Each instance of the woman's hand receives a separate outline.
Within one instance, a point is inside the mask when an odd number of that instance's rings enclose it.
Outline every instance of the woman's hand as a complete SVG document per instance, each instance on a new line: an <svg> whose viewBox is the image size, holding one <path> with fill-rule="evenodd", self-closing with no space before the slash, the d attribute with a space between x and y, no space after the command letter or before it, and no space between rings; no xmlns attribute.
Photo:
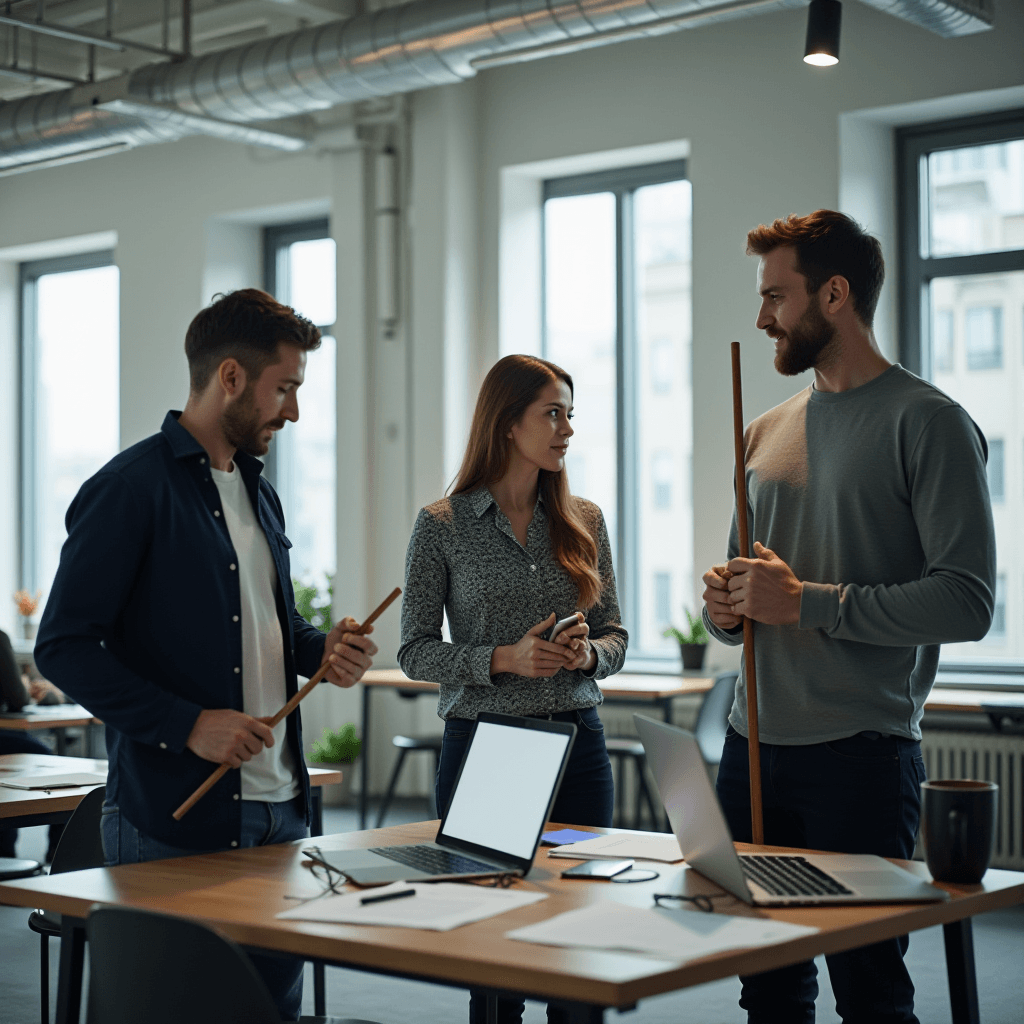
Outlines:
<svg viewBox="0 0 1024 1024"><path fill-rule="evenodd" d="M556 623L556 617L554 613L533 627L514 645L496 647L492 653L490 671L492 675L505 672L512 673L530 678L550 677L563 668L569 667L570 662L576 660L576 654L565 645L546 641L541 637Z"/></svg>
<svg viewBox="0 0 1024 1024"><path fill-rule="evenodd" d="M578 670L591 671L596 664L597 656L589 640L589 626L583 618L581 613L577 612L578 624L567 628L558 634L554 642L557 645L564 645L572 652L573 660L565 666L569 671Z"/></svg>

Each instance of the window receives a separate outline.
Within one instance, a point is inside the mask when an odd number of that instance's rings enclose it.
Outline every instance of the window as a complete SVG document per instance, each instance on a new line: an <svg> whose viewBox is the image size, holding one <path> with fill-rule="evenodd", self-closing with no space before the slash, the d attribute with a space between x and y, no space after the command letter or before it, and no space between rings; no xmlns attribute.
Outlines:
<svg viewBox="0 0 1024 1024"><path fill-rule="evenodd" d="M692 513L688 474L692 450L692 402L689 367L691 355L691 191L684 160L553 180L544 183L544 356L564 367L574 378L575 431L566 462L572 492L595 501L602 508L611 535L623 621L631 633L630 658L676 660L679 653L660 633L672 616L658 605L668 594L693 594Z"/></svg>
<svg viewBox="0 0 1024 1024"><path fill-rule="evenodd" d="M304 382L298 393L300 419L276 434L266 461L268 478L278 491L285 512L287 532L293 546L290 553L293 577L324 590L336 570L336 344L332 332L336 316L336 244L328 235L327 220L267 228L264 241L266 289L322 329L321 348L308 354Z"/></svg>
<svg viewBox="0 0 1024 1024"><path fill-rule="evenodd" d="M111 251L22 263L21 516L20 539L22 585L31 591L42 590L45 599L55 574L65 536L65 512L81 485L119 451L119 276Z"/></svg>
<svg viewBox="0 0 1024 1024"><path fill-rule="evenodd" d="M655 616L658 628L662 630L670 625L672 617L671 606L671 574L666 572L656 572L653 577L654 587L654 600Z"/></svg>
<svg viewBox="0 0 1024 1024"><path fill-rule="evenodd" d="M998 369L1002 367L1002 308L997 306L975 306L967 308L965 312L964 333L968 370Z"/></svg>
<svg viewBox="0 0 1024 1024"><path fill-rule="evenodd" d="M990 497L993 503L1002 502L1005 496L1004 439L989 439L988 444L989 451L987 469Z"/></svg>
<svg viewBox="0 0 1024 1024"><path fill-rule="evenodd" d="M989 117L904 129L899 135L902 250L901 307L902 363L943 389L966 409L989 440L988 477L996 530L998 578L995 620L983 642L943 645L942 667L1019 672L1024 665L1024 586L1024 558L1011 530L1024 514L1024 318L1010 313L1024 307L1024 116L1018 111Z"/></svg>

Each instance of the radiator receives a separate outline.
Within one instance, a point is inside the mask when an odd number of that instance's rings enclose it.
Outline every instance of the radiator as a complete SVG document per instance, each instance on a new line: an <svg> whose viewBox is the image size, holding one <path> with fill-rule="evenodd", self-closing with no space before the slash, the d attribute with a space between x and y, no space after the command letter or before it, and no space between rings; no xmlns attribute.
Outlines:
<svg viewBox="0 0 1024 1024"><path fill-rule="evenodd" d="M997 827L992 867L1024 871L1024 736L981 732L935 731L924 731L922 742L922 751L929 779L974 779L994 782L999 786Z"/></svg>

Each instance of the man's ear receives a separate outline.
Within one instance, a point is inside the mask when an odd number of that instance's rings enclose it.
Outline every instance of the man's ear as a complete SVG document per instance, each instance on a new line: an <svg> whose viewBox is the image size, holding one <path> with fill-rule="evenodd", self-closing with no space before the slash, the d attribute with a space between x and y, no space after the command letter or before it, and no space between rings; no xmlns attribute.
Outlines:
<svg viewBox="0 0 1024 1024"><path fill-rule="evenodd" d="M848 280L840 275L835 275L825 284L825 311L834 315L842 309L849 299L850 289Z"/></svg>
<svg viewBox="0 0 1024 1024"><path fill-rule="evenodd" d="M225 397L235 397L244 391L246 384L246 377L245 370L235 358L229 357L221 362L217 371L217 380Z"/></svg>

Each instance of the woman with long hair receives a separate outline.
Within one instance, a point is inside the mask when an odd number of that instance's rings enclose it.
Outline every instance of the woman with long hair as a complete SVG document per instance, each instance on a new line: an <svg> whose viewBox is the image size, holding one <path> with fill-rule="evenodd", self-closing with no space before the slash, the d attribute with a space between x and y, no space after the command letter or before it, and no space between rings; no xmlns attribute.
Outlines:
<svg viewBox="0 0 1024 1024"><path fill-rule="evenodd" d="M612 773L597 708L603 698L597 682L622 668L628 637L621 625L609 541L602 513L594 503L571 495L564 466L572 431L573 385L570 375L554 364L528 355L509 355L492 366L481 387L461 468L448 496L419 511L407 553L399 664L410 678L440 683L439 716L446 721L435 791L438 814L444 814L477 715L483 711L548 718L576 723L577 734L551 819L569 824L610 826L614 794ZM553 625L578 611L577 622L549 643L544 637ZM501 1020L519 1022L523 1005L502 1000ZM484 1020L484 1000L471 995L471 1021ZM442 623L446 612L451 642L442 640Z"/></svg>

